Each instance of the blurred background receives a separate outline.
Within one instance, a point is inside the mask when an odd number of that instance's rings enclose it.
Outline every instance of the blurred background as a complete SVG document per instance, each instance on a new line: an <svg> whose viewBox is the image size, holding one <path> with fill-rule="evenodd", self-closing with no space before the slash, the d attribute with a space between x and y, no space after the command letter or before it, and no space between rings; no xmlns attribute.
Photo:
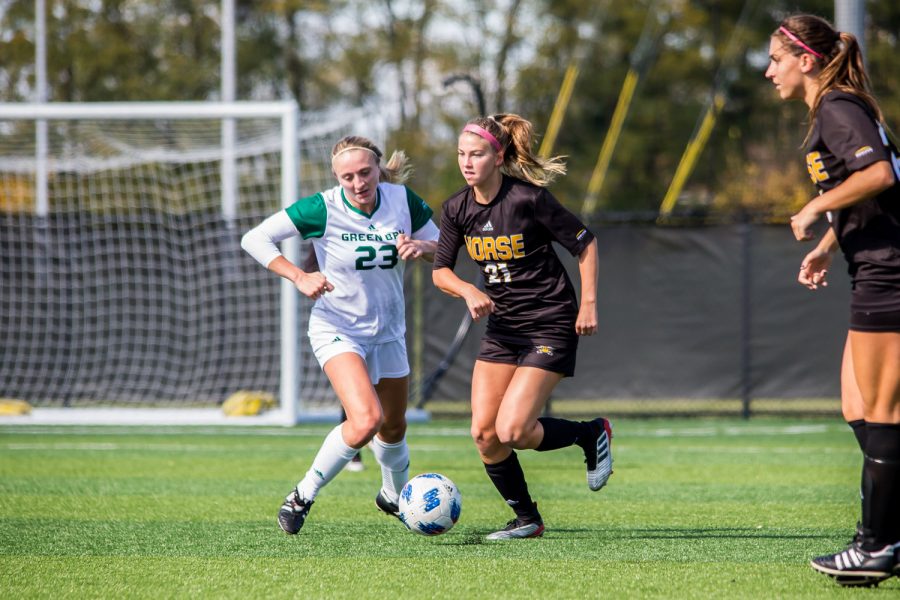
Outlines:
<svg viewBox="0 0 900 600"><path fill-rule="evenodd" d="M555 412L681 414L839 411L839 362L846 330L848 294L844 263L835 262L829 289L812 294L795 283L797 265L809 248L793 242L786 220L813 195L800 148L807 126L805 105L781 102L765 77L769 36L786 14L809 11L835 22L836 10L861 33L873 86L889 125L900 123L900 79L897 74L900 3L882 0L836 3L832 1L689 0L503 0L251 1L0 0L0 101L13 104L151 101L294 100L300 108L301 194L331 186L326 159L329 145L351 130L373 137L388 152L403 148L417 168L410 185L440 214L440 202L463 184L454 159L456 135L466 120L484 113L517 112L535 123L540 153L567 156L570 172L550 189L598 234L601 255L600 335L582 341L577 376L562 383L550 406ZM244 255L219 280L182 276L218 291L208 297L244 298L258 319L248 328L244 304L218 302L211 333L194 335L178 322L179 339L168 337L147 346L129 325L99 334L83 324L140 297L103 292L121 279L114 269L87 267L86 254L107 252L114 239L147 231L146 218L123 229L105 225L93 250L84 250L84 223L96 217L90 184L50 206L50 229L33 218L33 190L21 172L0 182L0 337L0 395L46 405L114 402L216 404L238 389L278 390L279 282ZM468 377L481 328L467 324L462 304L434 291L427 268L409 268L408 300L415 403L437 413L466 412ZM254 204L243 200L252 181L241 176L237 229L244 230L279 208L277 192ZM35 154L22 143L35 135L0 117L0 142L8 164ZM38 253L42 244L52 256L50 272L79 273L62 288L38 275L23 257ZM334 402L308 356L301 391L308 402ZM177 378L189 358L172 360L172 348L190 338L204 355L204 367ZM213 220L203 227L232 254L236 225ZM224 27L233 23L233 84L223 83ZM198 227L195 221L152 218L160 226L155 239ZM135 377L173 380L172 387L133 395ZM45 73L38 73L37 10L44 10ZM93 337L91 366L78 367L88 329ZM173 268L165 258L135 268L162 272ZM205 200L188 201L177 213L204 212ZM111 375L110 362L120 363L133 379ZM200 264L189 248L178 260ZM127 187L104 194L128 196ZM160 314L182 315L177 306ZM204 314L189 322L211 322Z"/></svg>

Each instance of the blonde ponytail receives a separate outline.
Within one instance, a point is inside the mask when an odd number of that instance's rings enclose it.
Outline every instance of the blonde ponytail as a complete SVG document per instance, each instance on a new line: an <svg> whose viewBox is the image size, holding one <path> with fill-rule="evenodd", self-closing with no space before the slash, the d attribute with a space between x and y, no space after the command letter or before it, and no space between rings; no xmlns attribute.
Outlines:
<svg viewBox="0 0 900 600"><path fill-rule="evenodd" d="M541 187L546 187L558 177L566 173L565 160L561 157L542 158L533 153L532 148L534 142L533 125L527 120L516 114L497 114L492 116L475 119L469 122L487 131L496 139L504 153L504 160L501 170L508 175L524 180Z"/></svg>
<svg viewBox="0 0 900 600"><path fill-rule="evenodd" d="M813 15L800 14L786 17L772 35L780 39L793 55L799 56L806 53L813 57L820 69L818 76L819 89L809 111L809 125L806 141L808 141L814 127L818 111L825 95L834 89L857 96L870 108L877 121L883 122L883 114L876 100L870 91L870 84L861 49L855 36L846 32L839 32L826 20Z"/></svg>

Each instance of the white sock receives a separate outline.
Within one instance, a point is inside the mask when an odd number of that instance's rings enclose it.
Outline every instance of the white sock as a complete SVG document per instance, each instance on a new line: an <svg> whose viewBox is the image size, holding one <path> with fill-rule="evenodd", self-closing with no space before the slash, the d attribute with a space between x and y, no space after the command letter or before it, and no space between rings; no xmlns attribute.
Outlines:
<svg viewBox="0 0 900 600"><path fill-rule="evenodd" d="M382 475L382 494L389 502L397 503L399 499L399 493L409 478L409 449L405 438L396 443L386 443L376 435L371 442L370 447L377 461L381 467Z"/></svg>
<svg viewBox="0 0 900 600"><path fill-rule="evenodd" d="M297 489L301 498L308 500L314 500L320 489L334 478L356 454L358 450L347 445L342 436L342 426L338 425L328 434L314 459L310 468L304 477L297 485Z"/></svg>

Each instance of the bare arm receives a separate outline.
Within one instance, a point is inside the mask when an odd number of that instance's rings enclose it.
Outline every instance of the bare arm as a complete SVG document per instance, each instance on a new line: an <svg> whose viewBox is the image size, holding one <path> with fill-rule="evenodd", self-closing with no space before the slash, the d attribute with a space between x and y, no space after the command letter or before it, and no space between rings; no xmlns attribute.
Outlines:
<svg viewBox="0 0 900 600"><path fill-rule="evenodd" d="M832 261L833 255L838 248L837 237L833 230L830 226L814 250L807 254L801 263L798 282L811 290L816 290L819 286L827 287L828 283L826 279L828 269Z"/></svg>
<svg viewBox="0 0 900 600"><path fill-rule="evenodd" d="M441 268L433 270L433 282L440 290L452 296L461 298L465 300L471 316L476 321L485 316L492 313L494 309L494 304L486 294L473 285L462 280L449 268Z"/></svg>
<svg viewBox="0 0 900 600"><path fill-rule="evenodd" d="M404 260L410 260L420 258L428 262L433 262L435 253L437 249L437 241L425 240L416 240L404 234L400 234L397 239L397 248L399 257Z"/></svg>
<svg viewBox="0 0 900 600"><path fill-rule="evenodd" d="M888 161L879 161L859 171L854 172L843 183L809 201L799 213L791 217L791 225L795 238L799 241L812 239L813 235L809 228L826 212L840 209L859 203L876 196L896 183L894 173Z"/></svg>
<svg viewBox="0 0 900 600"><path fill-rule="evenodd" d="M592 335L596 333L598 324L597 305L598 256L597 242L595 238L579 256L579 269L581 284L581 299L575 327L577 335Z"/></svg>

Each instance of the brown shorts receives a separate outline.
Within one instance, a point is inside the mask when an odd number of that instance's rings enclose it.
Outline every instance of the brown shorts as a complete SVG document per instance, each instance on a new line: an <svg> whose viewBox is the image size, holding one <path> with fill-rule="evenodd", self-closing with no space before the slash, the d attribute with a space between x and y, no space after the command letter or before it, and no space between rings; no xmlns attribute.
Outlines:
<svg viewBox="0 0 900 600"><path fill-rule="evenodd" d="M853 283L851 288L850 319L849 328L856 331L871 332L900 332L900 283L894 282L883 282L864 281Z"/></svg>
<svg viewBox="0 0 900 600"><path fill-rule="evenodd" d="M851 330L865 332L900 332L900 311L886 312L872 312L851 310L849 329Z"/></svg>
<svg viewBox="0 0 900 600"><path fill-rule="evenodd" d="M513 341L485 336L481 341L477 360L538 368L548 371L561 374L565 377L570 377L574 375L575 370L578 339L574 337L570 342L522 339Z"/></svg>

